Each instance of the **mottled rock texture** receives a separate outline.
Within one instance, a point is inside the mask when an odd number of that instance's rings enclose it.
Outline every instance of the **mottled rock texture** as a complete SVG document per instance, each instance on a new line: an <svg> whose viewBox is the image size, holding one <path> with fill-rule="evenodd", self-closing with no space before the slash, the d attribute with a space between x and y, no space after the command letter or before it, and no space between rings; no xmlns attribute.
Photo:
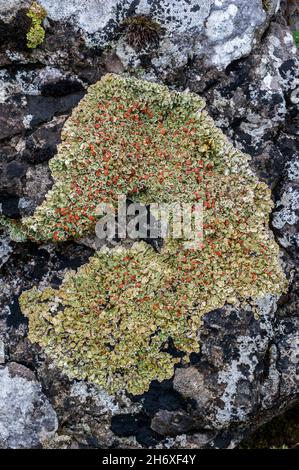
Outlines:
<svg viewBox="0 0 299 470"><path fill-rule="evenodd" d="M40 0L49 13L43 24L46 34L44 43L30 51L26 46L26 35L29 25L26 15L31 2L27 0L8 0L0 5L0 208L7 218L18 218L32 214L52 185L47 161L55 155L63 124L90 84L94 83L107 72L126 73L163 84L180 91L188 89L205 98L209 112L234 145L252 156L252 169L270 186L276 206L270 223L281 249L282 264L289 279L289 291L279 299L264 297L256 306L251 302L233 308L228 305L207 314L199 331L200 352L193 355L189 366L177 368L173 379L151 385L149 391L140 397L120 393L112 397L90 384L69 380L58 371L40 349L29 342L27 321L20 311L18 300L20 293L36 285L58 287L68 270L77 268L88 261L94 250L73 242L53 244L18 243L9 239L4 230L0 240L1 268L0 354L2 365L0 376L5 385L0 392L6 394L12 386L17 391L15 402L0 408L0 441L2 447L129 447L234 447L259 426L292 405L298 398L299 327L298 310L298 179L298 133L299 78L298 55L289 27L296 29L296 2L251 0L169 1L114 1ZM126 19L145 14L161 25L158 42L144 44L141 49L135 50L128 44ZM25 364L27 373L11 372L16 366L11 363ZM31 400L38 404L39 413L34 413ZM14 424L9 427L6 422L13 416ZM57 413L58 430L55 434ZM21 395L27 391L26 400Z"/></svg>
<svg viewBox="0 0 299 470"><path fill-rule="evenodd" d="M49 401L41 391L41 385L36 381L33 373L29 369L19 364L11 363L6 367L0 369L0 448L31 448L40 447L42 442L54 435L58 425L56 414Z"/></svg>

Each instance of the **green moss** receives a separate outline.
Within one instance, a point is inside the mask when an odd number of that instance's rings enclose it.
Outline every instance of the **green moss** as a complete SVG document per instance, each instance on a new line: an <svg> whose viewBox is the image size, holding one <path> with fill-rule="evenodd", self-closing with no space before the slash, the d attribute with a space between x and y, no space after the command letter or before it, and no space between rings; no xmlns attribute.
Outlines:
<svg viewBox="0 0 299 470"><path fill-rule="evenodd" d="M27 47L33 49L43 43L45 36L45 31L42 25L43 20L46 18L47 14L46 10L40 5L36 2L33 2L29 9L27 15L31 20L31 26L27 34Z"/></svg>
<svg viewBox="0 0 299 470"><path fill-rule="evenodd" d="M270 8L271 5L271 1L269 0L262 0L263 7L266 12L268 12Z"/></svg>
<svg viewBox="0 0 299 470"><path fill-rule="evenodd" d="M295 31L293 33L294 40L297 47L299 48L299 30Z"/></svg>
<svg viewBox="0 0 299 470"><path fill-rule="evenodd" d="M49 162L55 184L33 216L23 220L23 230L29 238L40 241L76 239L94 232L97 217L96 210L99 203L106 202L116 205L118 196L124 194L131 199L145 203L177 201L191 203L202 201L204 208L204 243L197 249L185 249L184 240L167 239L160 255L139 242L133 250L99 252L77 273L70 273L59 290L46 289L43 293L36 289L23 293L20 300L22 309L29 319L30 339L40 344L71 377L83 378L96 383L112 392L124 388L133 393L143 393L153 379L161 380L171 377L176 361L166 352L168 339L172 337L175 347L184 353L187 361L190 353L198 350L197 333L203 314L228 302L263 296L267 293L279 294L285 285L285 279L277 260L279 250L267 227L272 205L270 189L256 178L249 166L249 157L234 149L204 110L204 102L195 94L170 92L166 87L138 80L106 75L102 80L91 87L64 126L58 154Z"/></svg>

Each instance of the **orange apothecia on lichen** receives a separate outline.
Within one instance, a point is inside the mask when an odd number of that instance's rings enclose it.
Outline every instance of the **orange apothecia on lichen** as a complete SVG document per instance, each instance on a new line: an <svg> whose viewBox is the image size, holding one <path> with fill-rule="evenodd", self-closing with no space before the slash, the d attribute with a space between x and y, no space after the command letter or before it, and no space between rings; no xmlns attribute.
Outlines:
<svg viewBox="0 0 299 470"><path fill-rule="evenodd" d="M131 200L146 203L179 201L193 204L201 199L204 207L204 242L201 250L184 249L184 240L167 240L160 255L142 243L136 243L132 250L117 249L100 251L76 273L70 273L60 289L30 290L21 296L21 309L29 317L30 339L40 344L45 350L69 376L92 381L113 392L123 388L137 394L147 390L152 380L172 377L174 364L179 361L167 352L167 343L171 337L175 347L187 355L198 349L197 332L203 314L228 302L235 303L238 299L257 298L269 293L280 294L286 281L277 260L278 248L268 228L268 220L272 205L269 189L250 170L248 157L232 147L204 110L204 102L194 94L170 92L166 87L134 79L107 75L91 87L65 124L57 156L51 160L50 165L55 183L46 200L32 216L23 220L22 228L29 238L39 241L53 240L58 241L80 238L93 232L97 218L96 209L100 202L116 204L119 195L126 194Z"/></svg>

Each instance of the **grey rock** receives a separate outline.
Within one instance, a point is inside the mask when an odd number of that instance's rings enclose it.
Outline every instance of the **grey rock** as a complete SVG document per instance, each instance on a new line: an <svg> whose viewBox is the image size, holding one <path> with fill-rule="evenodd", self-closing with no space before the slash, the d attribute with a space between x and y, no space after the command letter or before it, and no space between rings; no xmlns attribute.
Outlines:
<svg viewBox="0 0 299 470"><path fill-rule="evenodd" d="M91 46L106 46L108 41L116 30L119 23L134 11L135 15L148 15L165 27L165 36L161 41L155 62L155 66L163 69L172 66L173 61L179 61L179 66L187 63L189 57L196 55L204 56L207 62L221 68L225 67L234 60L249 54L257 39L267 24L267 14L259 0L255 0L249 4L246 0L227 0L216 1L208 0L191 2L174 0L167 1L116 1L111 0L104 3L97 0L90 1L88 10L82 2L64 0L60 3L50 0L41 0L41 4L47 9L49 17L56 21L64 21L69 22L82 31L85 41ZM275 0L271 2L271 10L275 9L279 2Z"/></svg>
<svg viewBox="0 0 299 470"><path fill-rule="evenodd" d="M149 53L154 65L162 73L166 73L174 67L179 68L195 57L202 58L206 64L222 69L235 60L248 55L261 37L267 26L271 17L278 9L280 0L269 0L269 7L265 10L260 0L253 0L249 3L245 0L197 0L192 2L176 0L165 1L129 0L122 1L112 0L107 1L91 0L87 5L77 0L62 0L58 2L54 0L40 0L40 4L46 8L48 16L44 24L47 33L45 43L39 50L28 52L5 51L7 59L15 57L16 60L29 61L34 57L50 62L45 52L56 42L50 24L55 24L57 36L61 27L72 31L72 37L79 37L83 42L82 49L105 48L112 42L115 44L119 57L126 65L133 64L138 65L138 57L136 62L133 51L126 48L122 51L125 34L120 34L120 29L125 19L135 15L147 15L163 26L164 32L157 49ZM21 5L14 1L9 1L0 7L0 16L7 21L14 21L18 6L26 10L28 3L24 1ZM67 48L72 46L71 39L67 39ZM116 43L120 40L119 48Z"/></svg>
<svg viewBox="0 0 299 470"><path fill-rule="evenodd" d="M26 174L26 182L25 193L30 199L30 201L34 201L34 208L38 206L43 201L46 194L51 188L53 183L50 171L47 164L40 164L33 167L29 168Z"/></svg>
<svg viewBox="0 0 299 470"><path fill-rule="evenodd" d="M60 133L67 116L63 115L61 116L55 117L50 121L41 125L34 131L30 135L24 142L22 152L22 156L25 161L31 164L36 164L46 162L57 153L57 146L60 141Z"/></svg>
<svg viewBox="0 0 299 470"><path fill-rule="evenodd" d="M69 113L84 94L84 86L75 74L71 76L55 67L43 67L27 71L21 68L16 71L11 71L3 69L0 72L0 120L4 121L0 127L0 140L4 140L0 150L0 177L2 213L8 217L15 218L31 214L42 201L52 182L46 163L56 153L57 145L60 141L60 132L66 117L65 113Z"/></svg>
<svg viewBox="0 0 299 470"><path fill-rule="evenodd" d="M3 340L1 338L0 341L0 363L1 365L5 363L5 345Z"/></svg>
<svg viewBox="0 0 299 470"><path fill-rule="evenodd" d="M299 243L299 174L299 154L295 154L293 159L289 161L285 168L285 177L282 183L281 188L277 195L276 206L273 215L272 224L280 244L285 248L292 251L294 255L298 255Z"/></svg>
<svg viewBox="0 0 299 470"><path fill-rule="evenodd" d="M274 403L282 409L287 401L292 402L298 395L298 383L299 343L297 317L292 323L287 320L275 323L276 302L274 298L268 297L257 302L256 308L259 318L253 316L254 307L248 305L241 308L226 307L205 316L202 329L200 331L201 353L191 358L193 366L176 370L173 385L175 390L186 399L196 403L188 413L179 410L170 412L161 409L152 419L152 428L163 436L173 436L179 434L178 430L187 435L199 429L204 429L213 437L201 445L205 447L222 447L220 440L225 438L225 447L234 447L239 440L245 428L253 428L258 426L254 416L258 416L259 420L266 418ZM189 448L189 436L185 444Z"/></svg>
<svg viewBox="0 0 299 470"><path fill-rule="evenodd" d="M288 1L290 0L282 0L281 3L281 7L284 13L284 15L290 27L295 31L299 29L299 7L298 0Z"/></svg>
<svg viewBox="0 0 299 470"><path fill-rule="evenodd" d="M1 131L0 135L0 139L5 139L10 137L21 132L25 129L24 123L20 120L20 116L22 119L24 116L22 112L16 104L12 103L0 103L0 127Z"/></svg>
<svg viewBox="0 0 299 470"><path fill-rule="evenodd" d="M41 391L41 385L34 378L33 373L23 366L16 364L10 364L9 366L0 369L0 417L0 447L16 449L21 448L30 448L40 446L42 441L54 435L58 425L56 414L48 400Z"/></svg>
<svg viewBox="0 0 299 470"><path fill-rule="evenodd" d="M3 232L0 236L0 266L1 268L4 264L9 258L9 257L13 250L11 241L9 235Z"/></svg>
<svg viewBox="0 0 299 470"><path fill-rule="evenodd" d="M253 163L260 176L271 185L275 185L280 177L286 163L296 151L298 135L298 103L296 99L299 81L299 62L298 53L289 30L280 24L273 22L270 27L259 49L252 53L248 59L235 64L228 73L221 75L219 82L215 79L215 73L206 74L201 62L194 62L187 72L186 86L192 91L206 94L209 110L216 122L232 140L237 147L250 154L253 158ZM284 128L288 135L284 135Z"/></svg>

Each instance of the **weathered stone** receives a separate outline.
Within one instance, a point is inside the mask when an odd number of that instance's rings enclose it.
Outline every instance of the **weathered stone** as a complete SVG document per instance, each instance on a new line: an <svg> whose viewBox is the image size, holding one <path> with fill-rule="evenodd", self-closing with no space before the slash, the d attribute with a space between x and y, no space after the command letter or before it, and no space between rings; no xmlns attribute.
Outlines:
<svg viewBox="0 0 299 470"><path fill-rule="evenodd" d="M261 0L253 0L250 4L245 0L208 0L191 2L175 0L167 1L136 1L128 0L124 1L110 0L103 3L96 0L89 1L87 9L85 4L77 0L58 2L54 0L40 0L40 4L47 9L47 18L45 22L46 33L45 42L38 50L29 53L48 61L46 54L47 49L51 47L51 42L55 41L52 29L55 25L57 36L61 26L71 31L73 37L81 37L84 45L82 49L104 48L113 40L116 45L119 57L127 65L142 61L142 53L137 55L137 61L134 58L134 51L125 47L125 34L119 34L123 21L129 17L141 15L150 16L153 20L162 25L164 31L157 49L150 57L153 61L154 66L164 73L168 73L174 66L178 68L187 64L189 58L200 57L208 64L223 69L233 61L249 54L267 26L270 18L277 10L279 6L279 0L269 0L268 8L264 9ZM4 19L6 24L15 23L16 19L16 2L12 1L5 3L0 10L0 18ZM31 60L24 49L24 44L18 41L16 45L18 49L23 55L23 60ZM21 5L21 11L25 11L28 6L28 2L23 1ZM72 48L71 39L67 37L66 49ZM8 58L13 56L12 52L4 51Z"/></svg>
<svg viewBox="0 0 299 470"><path fill-rule="evenodd" d="M38 375L43 391L30 370L21 366L7 366L0 369L0 433L1 447L34 447L42 445L50 448L109 447L208 448L233 448L248 434L298 400L298 340L299 282L295 263L298 258L298 158L299 94L298 55L288 23L293 31L299 27L297 2L253 0L157 1L91 1L87 3L77 0L40 0L49 13L43 25L46 33L45 42L33 50L27 50L26 39L29 23L26 13L32 1L28 0L8 0L0 5L0 195L3 213L12 218L32 214L52 184L46 162L56 154L64 121L83 94L87 85L95 82L108 71L114 73L131 72L141 78L164 83L177 90L188 89L204 96L209 112L234 144L252 156L252 168L271 186L276 206L270 223L282 250L282 263L290 279L289 291L279 299L265 299L258 307L250 304L233 309L227 306L206 316L199 332L201 351L191 357L191 364L177 369L173 380L151 384L150 391L138 398L121 394L112 398L97 388L82 382L71 382L56 369L36 346L27 341L27 324L19 309L18 296L33 285L59 287L67 270L76 269L92 255L91 249L70 242L59 246L12 242L5 232L1 237L0 333L5 345L5 360L9 365L13 360L27 365ZM163 27L158 43L137 51L128 45L123 20L142 14L149 15ZM54 434L57 424L50 400L59 416L59 436ZM84 240L89 247L97 248L93 240ZM172 354L178 353L169 343ZM23 412L29 418L25 425Z"/></svg>
<svg viewBox="0 0 299 470"><path fill-rule="evenodd" d="M161 435L176 435L178 429L187 434L196 429L205 429L210 431L215 437L203 446L218 447L217 439L226 429L226 447L233 446L239 439L240 428L247 422L252 427L256 426L253 416L258 412L259 419L270 411L274 401L282 408L287 400L292 401L298 393L296 366L299 358L299 341L297 320L290 322L284 320L275 326L274 313L276 308L274 299L269 298L260 300L257 305L258 319L254 319L249 306L243 310L239 310L228 308L221 312L215 311L205 317L200 335L202 347L201 353L193 358L191 367L176 370L174 381L174 389L187 399L191 399L196 405L187 415L180 410L172 412L160 411L152 419L152 428ZM236 422L241 426L236 428Z"/></svg>
<svg viewBox="0 0 299 470"><path fill-rule="evenodd" d="M299 60L297 50L294 45L292 36L289 30L273 22L259 49L252 53L246 61L241 61L232 66L226 74L221 75L219 82L215 80L215 75L206 75L201 63L194 62L187 73L187 85L193 92L205 92L210 111L217 123L230 137L238 147L252 155L254 165L260 176L272 185L276 184L286 162L295 154L298 124L298 103L296 99L299 82ZM281 129L286 125L288 136L284 135Z"/></svg>
<svg viewBox="0 0 299 470"><path fill-rule="evenodd" d="M41 446L42 441L54 435L58 425L56 414L48 400L42 392L40 384L35 380L34 375L30 370L18 364L12 363L6 367L0 369L0 409L1 413L0 428L0 448L29 448Z"/></svg>
<svg viewBox="0 0 299 470"><path fill-rule="evenodd" d="M7 103L7 104L0 103L0 140L5 139L11 137L16 134L22 132L25 128L25 127L20 117L22 117L22 112L16 104L11 103L11 104Z"/></svg>

